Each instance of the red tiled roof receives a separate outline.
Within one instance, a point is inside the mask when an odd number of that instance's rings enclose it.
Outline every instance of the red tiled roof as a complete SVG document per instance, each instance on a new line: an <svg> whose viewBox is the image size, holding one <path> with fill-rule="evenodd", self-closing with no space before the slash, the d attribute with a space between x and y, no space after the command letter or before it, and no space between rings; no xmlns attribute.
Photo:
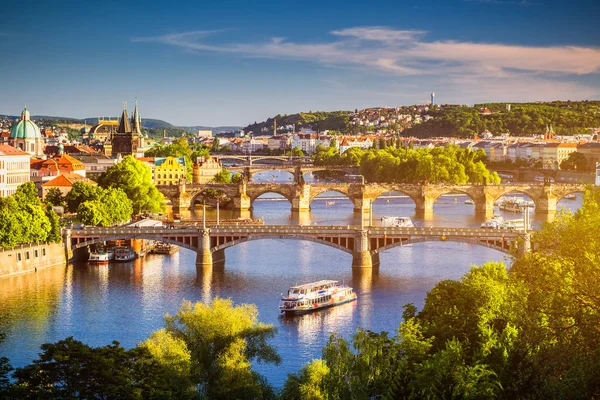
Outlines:
<svg viewBox="0 0 600 400"><path fill-rule="evenodd" d="M21 150L9 145L0 145L0 155L16 156L25 155L29 155L29 153L27 153Z"/></svg>
<svg viewBox="0 0 600 400"><path fill-rule="evenodd" d="M84 177L78 174L72 173L60 175L50 181L42 184L42 186L47 187L71 187L75 182L82 181L89 184L93 185L97 185L97 183L86 177Z"/></svg>

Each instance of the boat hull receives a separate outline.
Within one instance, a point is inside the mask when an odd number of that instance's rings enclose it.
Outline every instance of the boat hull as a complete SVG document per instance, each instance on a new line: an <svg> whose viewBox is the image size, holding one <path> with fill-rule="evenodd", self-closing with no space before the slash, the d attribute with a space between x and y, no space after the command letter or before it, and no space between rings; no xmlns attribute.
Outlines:
<svg viewBox="0 0 600 400"><path fill-rule="evenodd" d="M330 308L357 300L357 296L335 302L320 304L315 307L303 309L280 309L282 314L286 316L294 316L307 314L311 313L328 308Z"/></svg>

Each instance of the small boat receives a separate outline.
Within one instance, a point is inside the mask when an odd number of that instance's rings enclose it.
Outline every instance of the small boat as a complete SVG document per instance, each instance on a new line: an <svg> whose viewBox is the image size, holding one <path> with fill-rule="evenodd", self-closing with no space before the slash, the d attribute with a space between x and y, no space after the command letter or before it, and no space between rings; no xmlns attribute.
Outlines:
<svg viewBox="0 0 600 400"><path fill-rule="evenodd" d="M516 197L504 197L498 206L500 210L510 212L520 213L524 212L525 208L532 206L529 202L523 199Z"/></svg>
<svg viewBox="0 0 600 400"><path fill-rule="evenodd" d="M529 226L526 227L525 220L523 219L514 219L510 220L506 220L501 224L498 227L498 229L511 230L524 231L527 227L528 231L531 227Z"/></svg>
<svg viewBox="0 0 600 400"><path fill-rule="evenodd" d="M288 290L287 296L282 296L279 306L280 311L286 315L299 315L308 313L322 309L331 307L357 300L357 296L351 287L334 280L323 280L292 287Z"/></svg>
<svg viewBox="0 0 600 400"><path fill-rule="evenodd" d="M134 250L130 246L127 246L123 247L117 247L115 250L115 261L125 262L134 260L136 258L136 254Z"/></svg>
<svg viewBox="0 0 600 400"><path fill-rule="evenodd" d="M381 218L381 226L386 227L395 227L410 228L415 227L410 217L402 216L385 216Z"/></svg>
<svg viewBox="0 0 600 400"><path fill-rule="evenodd" d="M326 206L331 206L335 205L335 201L326 201Z"/></svg>
<svg viewBox="0 0 600 400"><path fill-rule="evenodd" d="M572 193L573 194L569 194L565 196L564 195L564 199L569 200L576 200L577 198L576 194Z"/></svg>
<svg viewBox="0 0 600 400"><path fill-rule="evenodd" d="M162 242L160 242L150 251L154 254L159 254L170 255L175 253L179 251L179 247L177 246Z"/></svg>
<svg viewBox="0 0 600 400"><path fill-rule="evenodd" d="M464 202L464 204L467 204L474 205L474 201L471 199L466 199Z"/></svg>
<svg viewBox="0 0 600 400"><path fill-rule="evenodd" d="M97 264L101 265L108 264L110 259L109 253L105 251L94 251L96 252L91 252L89 256L88 261L90 264Z"/></svg>

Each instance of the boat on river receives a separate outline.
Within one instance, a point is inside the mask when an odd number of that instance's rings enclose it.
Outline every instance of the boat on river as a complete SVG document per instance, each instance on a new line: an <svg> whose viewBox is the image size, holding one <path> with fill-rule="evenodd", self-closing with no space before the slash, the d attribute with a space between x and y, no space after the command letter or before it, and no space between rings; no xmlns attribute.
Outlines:
<svg viewBox="0 0 600 400"><path fill-rule="evenodd" d="M131 261L135 260L136 256L136 254L132 247L128 246L123 246L125 247L117 247L115 250L115 261L124 262Z"/></svg>
<svg viewBox="0 0 600 400"><path fill-rule="evenodd" d="M410 217L402 216L385 216L381 218L381 226L386 227L395 227L410 228L415 227Z"/></svg>
<svg viewBox="0 0 600 400"><path fill-rule="evenodd" d="M334 206L336 204L335 201L326 201L326 206Z"/></svg>
<svg viewBox="0 0 600 400"><path fill-rule="evenodd" d="M577 198L576 194L572 193L573 194L566 194L568 195L564 196L564 199L569 200L576 200Z"/></svg>
<svg viewBox="0 0 600 400"><path fill-rule="evenodd" d="M498 204L499 209L503 211L519 213L523 213L525 209L531 206L529 202L521 198L515 197L506 197L500 200Z"/></svg>
<svg viewBox="0 0 600 400"><path fill-rule="evenodd" d="M357 295L353 292L353 288L334 280L323 280L319 281L291 287L286 296L282 296L279 306L280 311L286 315L300 315L350 302L357 300Z"/></svg>
<svg viewBox="0 0 600 400"><path fill-rule="evenodd" d="M92 264L103 265L108 264L111 259L110 254L106 251L94 251L89 254L88 263Z"/></svg>
<svg viewBox="0 0 600 400"><path fill-rule="evenodd" d="M505 222L504 221L503 217L498 215L494 215L494 217L488 220L481 224L481 228L484 229L499 229L500 225Z"/></svg>

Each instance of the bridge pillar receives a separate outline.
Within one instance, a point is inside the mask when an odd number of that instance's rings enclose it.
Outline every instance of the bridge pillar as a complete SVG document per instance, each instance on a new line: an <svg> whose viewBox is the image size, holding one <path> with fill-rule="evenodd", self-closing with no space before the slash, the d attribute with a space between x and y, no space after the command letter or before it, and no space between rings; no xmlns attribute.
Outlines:
<svg viewBox="0 0 600 400"><path fill-rule="evenodd" d="M364 217L366 212L367 217L372 205L372 199L371 199L363 195L357 195L352 198L353 203L354 207L353 211L357 213L362 213L363 217Z"/></svg>
<svg viewBox="0 0 600 400"><path fill-rule="evenodd" d="M220 264L224 264L225 262L225 250L223 249L221 250L217 250L212 253L213 265Z"/></svg>
<svg viewBox="0 0 600 400"><path fill-rule="evenodd" d="M70 260L73 256L71 237L71 230L69 229L64 229L62 233L62 239L64 244L65 250L65 254L66 260Z"/></svg>
<svg viewBox="0 0 600 400"><path fill-rule="evenodd" d="M243 212L248 212L251 208L251 202L250 198L246 193L246 183L242 182L238 187L238 194L233 197L233 201L234 211Z"/></svg>
<svg viewBox="0 0 600 400"><path fill-rule="evenodd" d="M417 216L430 217L433 215L433 205L435 201L435 196L425 194L415 199L415 208Z"/></svg>
<svg viewBox="0 0 600 400"><path fill-rule="evenodd" d="M296 185L297 187L294 197L292 200L292 212L305 212L310 210L310 185L300 184L301 185Z"/></svg>
<svg viewBox="0 0 600 400"><path fill-rule="evenodd" d="M367 230L359 230L355 236L354 241L354 246L352 264L352 268L373 268L374 264L374 261L369 249L369 238Z"/></svg>
<svg viewBox="0 0 600 400"><path fill-rule="evenodd" d="M546 192L540 198L535 201L535 212L544 214L552 215L556 214L557 208L557 198L552 193Z"/></svg>
<svg viewBox="0 0 600 400"><path fill-rule="evenodd" d="M494 212L494 206L495 200L491 195L486 194L474 200L475 206L475 212L478 214L485 214L485 216L493 216Z"/></svg>
<svg viewBox="0 0 600 400"><path fill-rule="evenodd" d="M199 231L198 246L196 261L196 268L212 268L213 264L213 259L212 254L210 248L210 229L203 229Z"/></svg>
<svg viewBox="0 0 600 400"><path fill-rule="evenodd" d="M249 167L245 167L244 170L243 175L244 173L244 179L243 179L246 183L252 180L252 175L251 168Z"/></svg>

